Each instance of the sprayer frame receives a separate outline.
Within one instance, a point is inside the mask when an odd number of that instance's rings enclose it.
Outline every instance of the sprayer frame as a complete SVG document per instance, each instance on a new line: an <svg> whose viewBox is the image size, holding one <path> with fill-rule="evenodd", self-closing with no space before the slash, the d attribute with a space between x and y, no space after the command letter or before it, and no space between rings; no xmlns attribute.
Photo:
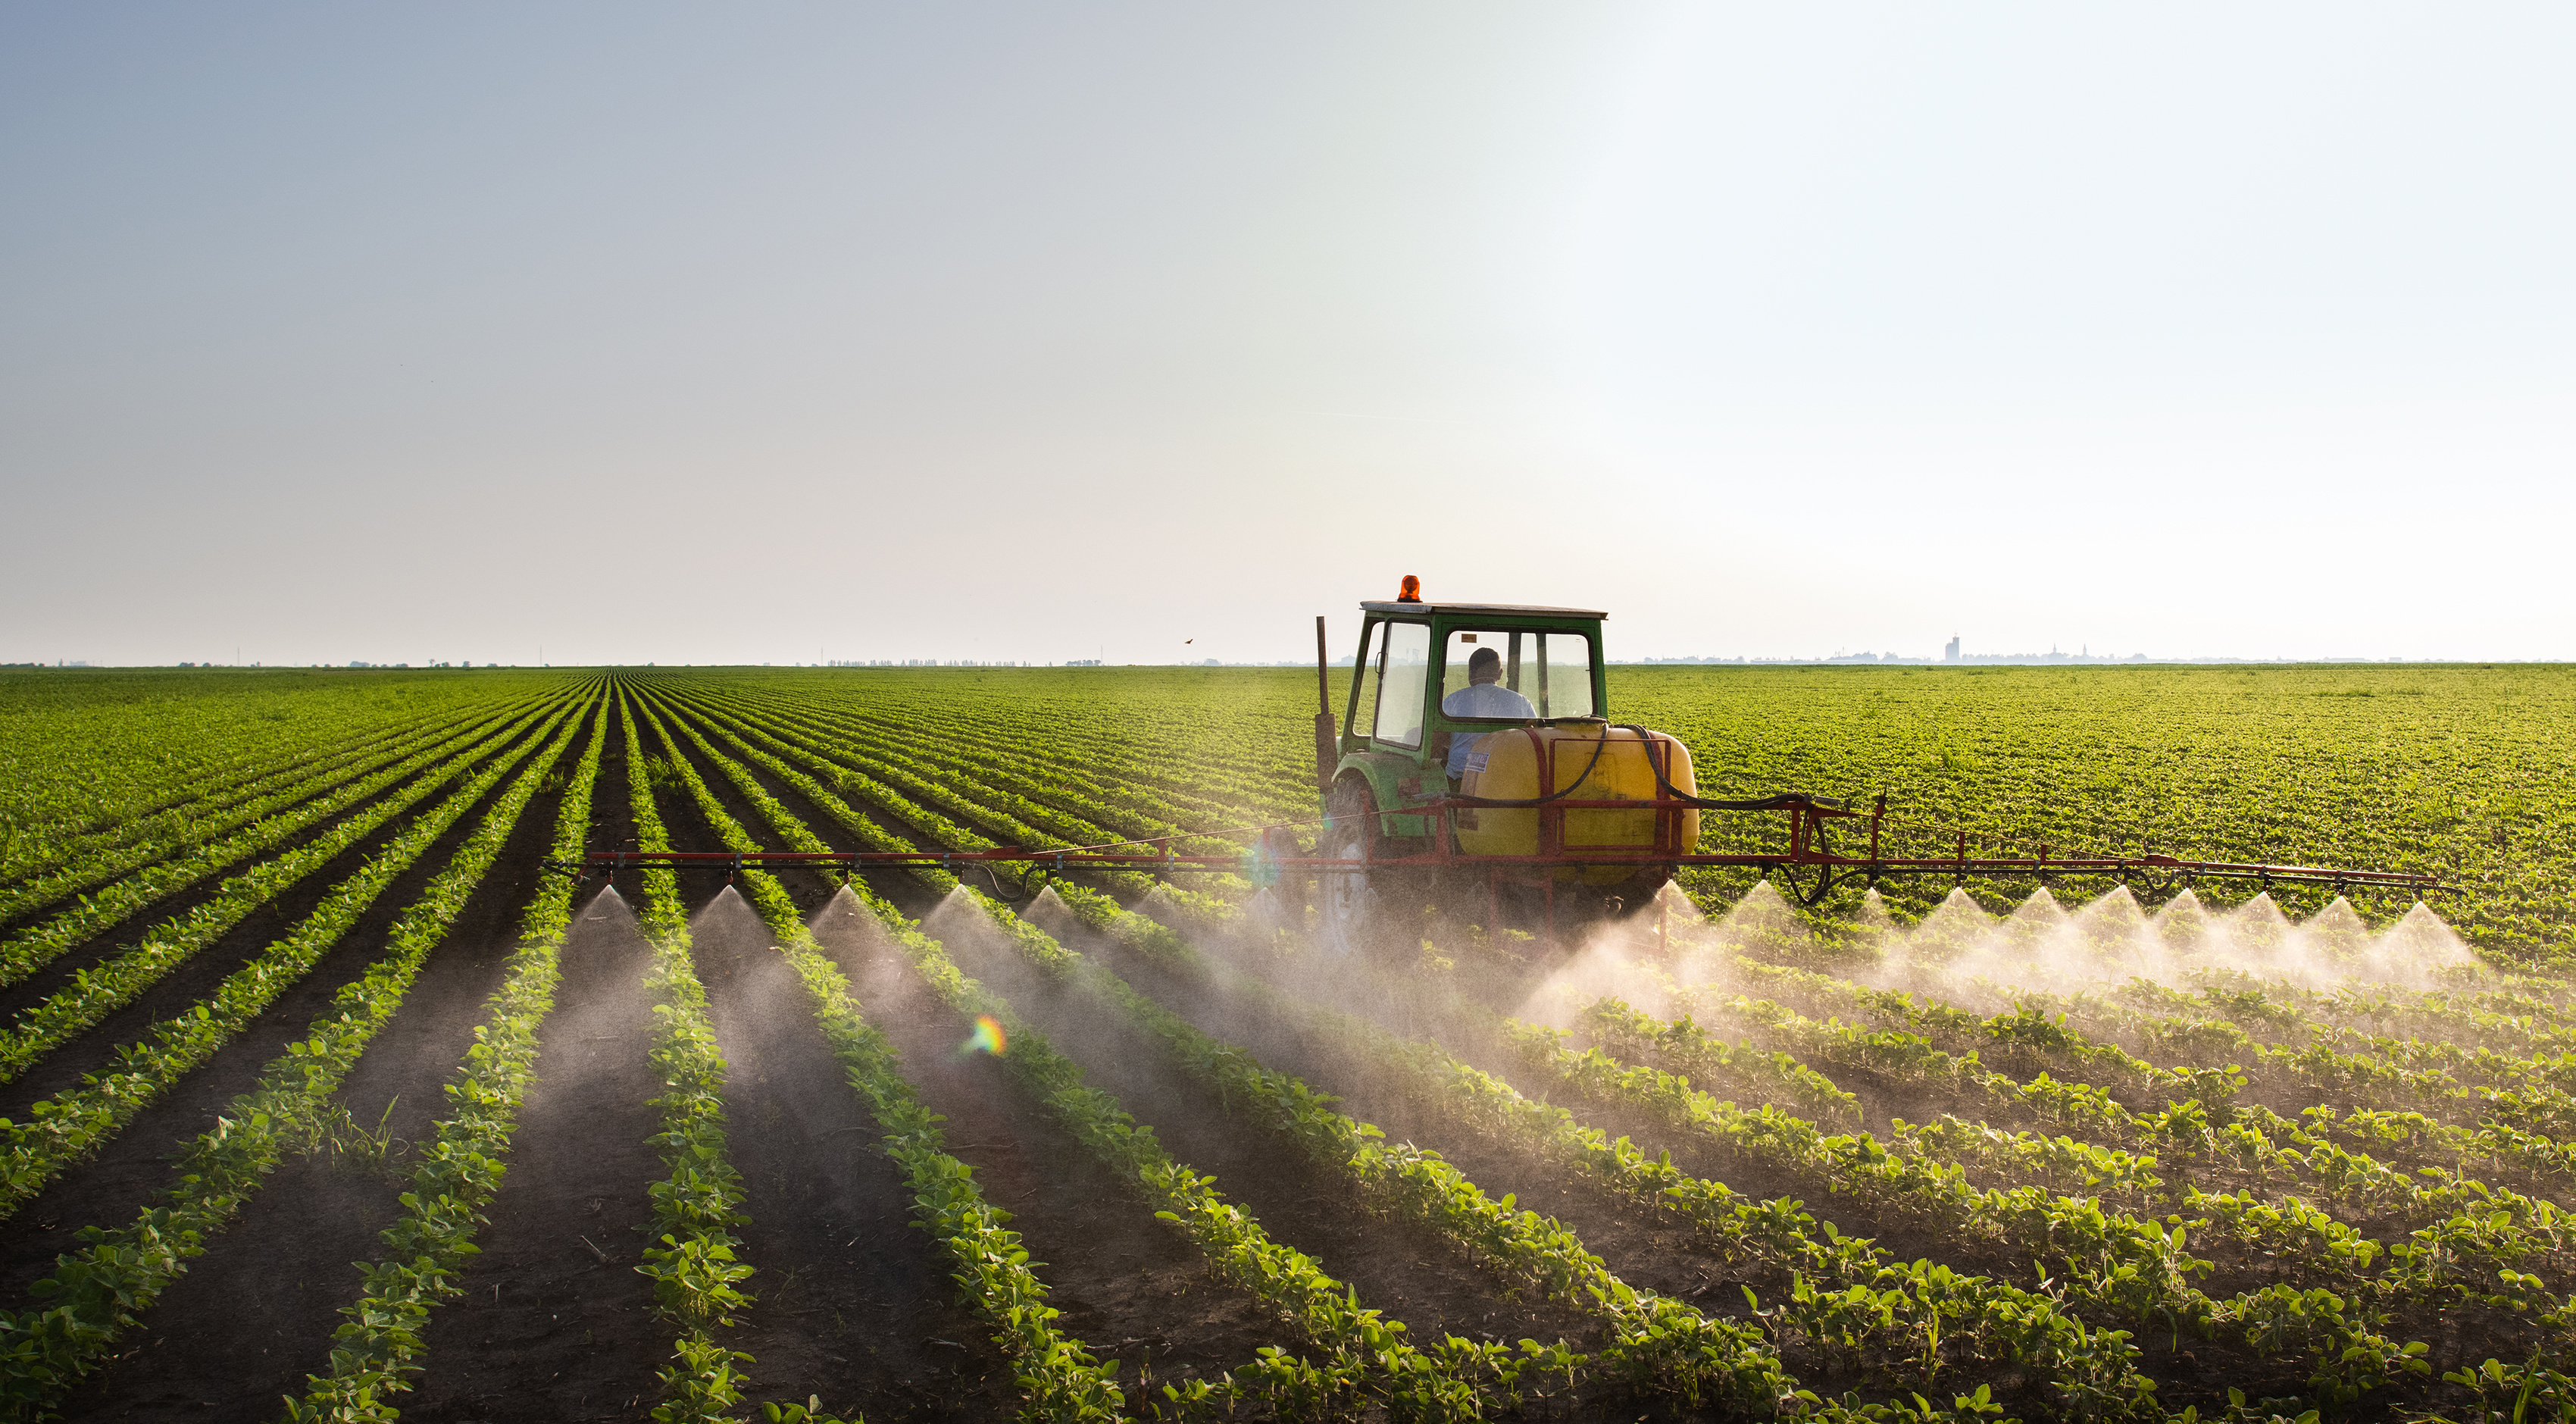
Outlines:
<svg viewBox="0 0 2576 1424"><path fill-rule="evenodd" d="M1201 835L1044 850L1007 846L978 851L726 852L597 850L576 861L546 859L545 869L581 878L642 869L722 871L731 879L746 869L799 868L859 874L873 870L940 869L953 875L965 870L1016 865L1038 873L1034 883L1022 876L1015 900L1057 878L1079 871L1240 874L1263 884L1285 873L1330 874L1406 868L1482 869L1490 874L1559 868L1732 867L1780 874L1800 901L1816 905L1835 884L1932 876L2031 877L2043 884L2066 878L2099 877L2163 894L2204 880L2321 885L2345 894L2398 889L2422 895L2447 891L2436 877L2417 873L2182 859L2158 854L2122 857L2051 857L2046 847L2028 857L1970 857L1961 832L1956 856L1892 858L1877 854L1886 798L1865 814L1822 798L1785 795L1760 809L1790 817L1790 845L1786 852L1480 855L1455 852L1445 823L1458 810L1491 805L1476 798L1446 797L1406 810L1409 818L1438 820L1443 827L1425 854L1348 859L1276 854L1279 834L1319 824L1314 822L1238 828L1230 834L1253 833L1257 844L1232 854L1178 853L1172 842ZM1562 800L1538 809L1543 817L1571 810L1686 811L1697 803L1660 797L1622 800ZM1872 844L1867 855L1840 855L1827 843L1826 824L1837 819L1867 820ZM1381 824L1399 813L1377 812Z"/></svg>

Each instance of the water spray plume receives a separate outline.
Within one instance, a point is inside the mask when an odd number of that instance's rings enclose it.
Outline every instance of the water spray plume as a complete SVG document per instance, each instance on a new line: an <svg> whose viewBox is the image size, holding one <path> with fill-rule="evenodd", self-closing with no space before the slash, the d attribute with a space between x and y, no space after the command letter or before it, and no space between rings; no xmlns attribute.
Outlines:
<svg viewBox="0 0 2576 1424"><path fill-rule="evenodd" d="M2126 886L2117 886L2083 905L2068 919L2067 930L2074 942L2105 964L2131 966L2131 973L2154 975L2163 954L2154 941L2147 915Z"/></svg>
<svg viewBox="0 0 2576 1424"><path fill-rule="evenodd" d="M2418 900L2382 940L2383 951L2436 967L2472 966L2476 961L2467 943L2424 902Z"/></svg>
<svg viewBox="0 0 2576 1424"><path fill-rule="evenodd" d="M2344 896L2338 896L2327 906L2300 927L2328 950L2342 956L2363 953L2371 936L2370 929Z"/></svg>
<svg viewBox="0 0 2576 1424"><path fill-rule="evenodd" d="M1629 930L1603 927L1554 968L1526 998L1514 1016L1560 1029L1573 1029L1583 1009L1605 998L1617 998L1650 1015L1663 1018L1669 1011L1668 979L1649 957L1637 953Z"/></svg>
<svg viewBox="0 0 2576 1424"><path fill-rule="evenodd" d="M956 923L960 916L971 916L974 923L981 924L988 920L975 900L961 882L953 887L922 917L921 924L924 931L936 937L942 932L942 927Z"/></svg>
<svg viewBox="0 0 2576 1424"><path fill-rule="evenodd" d="M1264 887L1246 899L1243 911L1247 924L1268 935L1293 924L1290 908L1274 888Z"/></svg>
<svg viewBox="0 0 2576 1424"><path fill-rule="evenodd" d="M1583 1009L1603 998L1615 998L1659 1018L1671 1013L1675 989L1684 984L1701 983L1724 971L1709 920L1678 887L1668 883L1658 891L1656 902L1626 922L1597 925L1578 948L1555 966L1525 1000L1517 1017L1570 1029ZM1751 895L1736 905L1724 923L1735 927L1727 943L1776 946L1781 933L1795 933L1802 945L1809 937L1805 927L1775 894L1767 904Z"/></svg>
<svg viewBox="0 0 2576 1424"><path fill-rule="evenodd" d="M1079 918L1051 884L1037 892L1021 911L1021 918L1061 939L1080 925Z"/></svg>
<svg viewBox="0 0 2576 1424"><path fill-rule="evenodd" d="M586 922L618 915L632 920L632 911L613 883L606 885L583 906L578 915L579 920Z"/></svg>
<svg viewBox="0 0 2576 1424"><path fill-rule="evenodd" d="M1794 907L1767 880L1757 884L1723 915L1708 923L1711 931L1725 947L1742 950L1800 951L1812 947L1813 934Z"/></svg>
<svg viewBox="0 0 2576 1424"><path fill-rule="evenodd" d="M2256 954L2276 952L2290 938L2293 928L2292 923L2267 892L2258 893L2231 912L2223 922L2226 934L2242 952Z"/></svg>
<svg viewBox="0 0 2576 1424"><path fill-rule="evenodd" d="M2043 886L2032 893L2003 920L2003 930L2014 942L2038 945L2049 942L2063 931L2069 920L2069 916L2050 891Z"/></svg>
<svg viewBox="0 0 2576 1424"><path fill-rule="evenodd" d="M1909 937L1918 949L1936 954L1946 950L1952 953L1962 953L1985 942L1994 930L1996 920L1961 887L1953 889L1912 931Z"/></svg>
<svg viewBox="0 0 2576 1424"><path fill-rule="evenodd" d="M1158 883L1130 907L1135 913L1164 924L1173 924L1183 918L1180 904L1169 886Z"/></svg>
<svg viewBox="0 0 2576 1424"><path fill-rule="evenodd" d="M1859 927L1874 940L1894 930L1895 922L1880 892L1874 886L1865 892L1855 913L1855 920Z"/></svg>
<svg viewBox="0 0 2576 1424"><path fill-rule="evenodd" d="M2149 915L2124 885L2068 909L2045 887L2032 893L2002 919L1992 915L1958 889L1911 927L1896 923L1881 901L1865 896L1854 917L1877 961L1851 971L1862 982L1952 999L2000 1001L2019 991L2072 991L2136 978L2181 982L2198 973L2241 973L2310 987L2358 980L2424 988L2474 968L2477 959L2449 926L2421 902L2386 930L2375 930L2340 896L2302 922L2293 922L2267 893L2215 911L2186 889ZM1794 958L1798 938L1779 923L1795 916L1779 895L1759 885L1697 940L1758 958ZM1675 970L1687 983L1697 978L1687 954L1675 956Z"/></svg>
<svg viewBox="0 0 2576 1424"><path fill-rule="evenodd" d="M689 918L692 932L698 931L711 919L718 917L748 916L757 921L757 915L729 882L718 893Z"/></svg>
<svg viewBox="0 0 2576 1424"><path fill-rule="evenodd" d="M1668 919L1671 925L1678 928L1700 925L1707 917L1677 883L1668 881L1657 891L1653 905L1653 912Z"/></svg>
<svg viewBox="0 0 2576 1424"><path fill-rule="evenodd" d="M2196 950L2213 931L2212 916L2192 890L2185 888L2160 907L2149 918L2149 927L2164 944L2183 950Z"/></svg>
<svg viewBox="0 0 2576 1424"><path fill-rule="evenodd" d="M815 917L813 923L818 925L846 915L865 915L865 908L856 893L847 886L842 886L835 891L831 898Z"/></svg>

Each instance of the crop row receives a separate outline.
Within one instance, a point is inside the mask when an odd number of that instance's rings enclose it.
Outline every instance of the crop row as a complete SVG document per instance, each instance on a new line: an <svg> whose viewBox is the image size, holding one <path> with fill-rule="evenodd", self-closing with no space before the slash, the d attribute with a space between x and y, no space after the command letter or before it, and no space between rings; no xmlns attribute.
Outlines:
<svg viewBox="0 0 2576 1424"><path fill-rule="evenodd" d="M913 800L908 793L919 790L941 805L958 805L937 783L906 776L898 788L859 769L863 763L816 734L795 738L778 735L791 729L776 723L736 716L723 722L748 739L747 753L775 775L820 777L834 788L862 798L870 807L909 828L929 844L952 850L993 849L997 841L951 818L935 807ZM1157 886L1147 877L1112 872L1098 877L1101 882L1133 893L1149 890L1174 905L1203 905L1213 910L1217 903L1203 891L1179 891ZM854 811L840 822L872 850L900 850L913 848ZM1015 826L1026 837L1018 843L1044 847L1052 839L1029 827Z"/></svg>
<svg viewBox="0 0 2576 1424"><path fill-rule="evenodd" d="M0 924L15 921L64 897L165 861L181 847L202 844L224 833L259 820L408 755L410 751L451 736L478 721L489 722L516 709L477 709L460 721L439 720L370 734L349 747L320 747L235 782L193 788L157 812L125 821L92 837L58 839L41 865L23 861L0 892Z"/></svg>
<svg viewBox="0 0 2576 1424"><path fill-rule="evenodd" d="M2523 976L2497 975L2482 985L2416 989L2352 979L2328 988L2313 988L2276 979L2265 980L2242 970L2208 969L2188 976L2189 991L2151 980L2135 980L2109 992L2112 997L2145 1009L2228 1020L2255 1036L2312 1031L2311 1025L2355 1026L2371 1034L2404 1033L2462 1043L2470 1047L2549 1049L2576 1049L2576 1031L2559 1021L2567 1006L2541 993L2564 991L2564 986Z"/></svg>
<svg viewBox="0 0 2576 1424"><path fill-rule="evenodd" d="M153 927L135 944L99 964L72 973L60 989L21 1010L0 1039L0 1081L12 1080L48 1053L129 1002L259 908L362 841L403 812L466 774L476 763L498 755L502 766L524 754L535 742L519 740L515 756L506 749L546 713L539 712L457 754L378 801L276 857L226 880L214 895L178 917ZM468 783L477 789L489 785L491 771ZM417 843L416 831L403 840Z"/></svg>
<svg viewBox="0 0 2576 1424"><path fill-rule="evenodd" d="M84 1227L80 1248L59 1258L55 1270L32 1288L42 1305L0 1315L0 1406L14 1419L33 1420L54 1409L70 1385L98 1366L213 1234L237 1213L285 1153L313 1145L327 1126L330 1096L381 1028L392 1018L419 969L502 849L539 781L579 730L573 721L491 809L449 862L390 926L385 954L339 990L310 1033L266 1064L257 1083L182 1151L176 1178L156 1203L124 1227ZM234 1025L210 1005L205 1016L187 1015L119 1075L163 1086L211 1053ZM345 904L325 904L279 944L326 944L346 928ZM109 1121L125 1117L112 1103L94 1106ZM449 819L466 808L460 792Z"/></svg>
<svg viewBox="0 0 2576 1424"><path fill-rule="evenodd" d="M821 744L832 758L955 819L1000 833L1013 843L1037 847L1069 847L1124 840L1169 839L1183 853L1224 852L1240 849L1234 842L1194 835L1175 822L1102 802L1068 785L1065 779L1021 774L999 764L967 773L894 743L854 740L845 724L778 707L753 707L736 700L699 699L694 705ZM1144 877L1131 875L1111 880L1139 894L1151 887Z"/></svg>
<svg viewBox="0 0 2576 1424"><path fill-rule="evenodd" d="M983 1196L968 1167L943 1151L942 1133L897 1072L891 1045L858 1013L845 976L817 948L774 876L746 873L754 904L779 936L852 1083L886 1133L886 1144L915 1194L915 1217L948 1252L959 1281L994 1328L1039 1416L1072 1419L1116 1417L1119 1397L1112 1366L1103 1366L1082 1344L1061 1334L1043 1285L1028 1267L1028 1253ZM757 847L723 808L656 717L656 730L685 789L719 838L737 850Z"/></svg>
<svg viewBox="0 0 2576 1424"><path fill-rule="evenodd" d="M1900 1020L1907 1029L1877 1030L1819 1026L1760 1000L1714 998L1706 989L1682 995L1686 1002L1759 1022L1765 1034L1796 1039L1813 1051L1844 1054L1854 1062L1956 1080L1998 1103L2012 1104L2081 1133L2109 1132L2133 1141L2175 1139L2171 1126L2149 1128L2090 1083L2049 1077L2045 1066L2114 1071L2138 1090L2196 1102L2212 1125L2186 1135L2195 1141L2223 1126L2249 1162L2299 1162L2331 1193L2375 1184L2376 1195L2426 1208L2481 1189L2466 1175L2479 1164L2508 1165L2538 1181L2576 1181L2576 1153L2553 1137L2512 1124L2518 1115L2563 1132L2576 1115L2563 1109L2565 1089L2527 1080L2513 1088L2467 1088L2441 1072L2323 1047L2293 1050L2259 1044L2223 1021L2159 1019L2090 1000L2083 1002L2151 1049L2177 1049L2223 1065L2165 1069L2090 1038L2038 996L2026 995L2012 1012L1989 1017L1857 986L1811 971L1745 962L1740 969L1834 1006ZM2292 1094L2309 1103L2306 1128L2267 1132L2262 1123L2278 1115L2229 1106L2249 1082L2269 1095ZM2043 1070L2028 1083L2015 1082L1974 1060L1980 1050L2019 1057ZM2435 1173L2432 1185L2412 1181L2371 1155L2395 1146L2409 1150L2408 1170ZM2451 1117L2475 1112L2481 1120L2469 1127L2401 1109L2427 1103ZM2327 1106L2356 1097L2397 1103L2400 1110ZM2321 1152L2315 1144L2340 1130L2346 1141ZM2293 1136L2304 1155L2283 1156Z"/></svg>
<svg viewBox="0 0 2576 1424"><path fill-rule="evenodd" d="M2314 1107L2295 1122L2259 1105L2232 1102L2244 1083L2232 1067L2168 1070L2144 1064L2026 1009L1984 1020L1983 1046L2028 1054L2064 1050L2080 1065L2112 1056L2148 1078L2148 1087L2174 1098L2162 1112L2135 1112L2094 1087L2041 1074L2023 1083L1993 1071L1975 1057L1947 1052L1922 1035L1809 1021L1779 1006L1739 996L1724 1000L1705 989L1678 994L1680 1001L1734 1015L1769 1036L1853 1065L1949 1080L2002 1105L2102 1143L2186 1155L2200 1180L2233 1169L2268 1193L2221 1195L2187 1191L2186 1208L2214 1211L2240 1235L2321 1222L2365 1263L2379 1247L2281 1192L2290 1185L2353 1203L2373 1218L2393 1214L2416 1225L2417 1241L2394 1248L2400 1262L2454 1260L2467 1267L2511 1272L2527 1258L2557 1253L2565 1237L2555 1204L2472 1178L2467 1168L2507 1158L2527 1168L2556 1169L2566 1160L2554 1144L2490 1124L2475 1131L2442 1126L2419 1115ZM1956 1035L1970 1016L1801 971L1746 964L1747 971L1839 1000L1896 1005L1918 1026L1937 1024ZM2435 1289L2435 1281L2392 1269L2382 1288ZM2401 1169L2371 1154L2394 1146L2419 1149ZM1666 1046L1691 1035L1669 1029L1656 1037ZM2299 1222L2285 1224L2275 1212L2293 1210ZM2472 1284L2453 1271L2452 1289ZM2448 1158L2428 1164L2426 1148Z"/></svg>
<svg viewBox="0 0 2576 1424"><path fill-rule="evenodd" d="M505 755L410 826L326 895L311 913L221 982L203 1001L153 1026L147 1036L116 1051L112 1067L34 1105L25 1124L0 1119L0 1217L14 1212L56 1175L124 1126L257 1017L273 1000L327 954L380 894L520 761L538 749L533 740ZM513 819L526 797L506 801ZM562 749L560 740L544 754L550 762Z"/></svg>
<svg viewBox="0 0 2576 1424"><path fill-rule="evenodd" d="M341 1312L347 1319L334 1331L328 1374L312 1377L307 1395L288 1404L288 1424L391 1424L398 1414L393 1401L421 1368L425 1328L433 1306L460 1293L457 1282L502 1179L520 1104L536 1073L540 1029L552 1009L575 886L569 878L549 876L520 914L520 942L457 1076L442 1089L449 1110L420 1146L397 1222L380 1234L388 1249L383 1260L359 1265L361 1294ZM609 701L600 697L583 752L564 789L550 854L559 860L579 857L588 837L592 796L608 731Z"/></svg>
<svg viewBox="0 0 2576 1424"><path fill-rule="evenodd" d="M645 871L639 920L654 953L655 1040L650 1058L666 1091L655 1101L663 1116L657 1141L669 1174L650 1189L657 1243L646 1250L642 1270L654 1283L657 1307L666 1323L677 1331L670 1363L661 1374L664 1399L653 1412L658 1424L717 1424L740 1399L743 1382L737 1367L750 1358L724 1344L715 1332L730 1328L753 1298L740 1288L754 1270L735 1257L743 1184L727 1153L722 1093L727 1069L712 1027L705 990L694 972L688 923L674 871ZM656 805L630 698L620 694L618 711L627 751L628 793L639 849L666 852L672 845Z"/></svg>
<svg viewBox="0 0 2576 1424"><path fill-rule="evenodd" d="M2275 1075L2320 1096L2379 1096L2494 1117L2512 1116L2576 1126L2576 1054L2560 1051L2520 1053L2306 1022L2294 1009L2277 1009L2275 1041L2255 1037L2228 1015L2156 1014L2091 996L2071 997L2024 993L2025 1012L2096 1025L2102 1031L2161 1049L2207 1052L2213 1044L2251 1059L2251 1073ZM2278 1042L2283 1025L2298 1030L2296 1041Z"/></svg>
<svg viewBox="0 0 2576 1424"><path fill-rule="evenodd" d="M940 779L970 794L987 787L1037 799L1052 807L1080 816L1098 829L1129 836L1169 836L1187 823L1230 825L1243 818L1241 805L1169 788L1152 787L1111 775L1074 757L1041 755L1046 748L905 733L870 719L786 699L691 689L692 694L744 711L777 715L802 714L808 724L826 733L836 749L862 750ZM1071 832L1075 842L1097 841L1097 832ZM1263 807L1295 814L1299 806Z"/></svg>
<svg viewBox="0 0 2576 1424"><path fill-rule="evenodd" d="M758 728L764 736L824 746L823 755L840 767L835 777L857 776L899 792L910 804L935 811L952 822L989 828L1019 844L1035 847L1075 846L1119 838L1120 833L1172 834L1175 828L1127 819L1124 825L1081 820L1016 793L982 786L960 787L936 769L888 748L863 748L830 726L787 712L767 712L698 703L692 705L704 715L725 715L733 724ZM1121 887L1141 894L1151 884L1141 875L1120 878Z"/></svg>
<svg viewBox="0 0 2576 1424"><path fill-rule="evenodd" d="M1186 708L1131 702L1118 709L1114 723L1094 709L1013 703L996 697L964 708L942 703L888 711L882 703L827 696L809 699L826 707L837 703L853 718L871 721L898 739L917 745L952 743L1040 760L1079 777L1108 779L1205 799L1218 806L1295 812L1312 807L1304 789L1311 785L1311 767L1267 740L1245 738L1203 702Z"/></svg>
<svg viewBox="0 0 2576 1424"><path fill-rule="evenodd" d="M297 837L446 757L472 757L539 714L535 710L515 718L483 718L465 729L443 731L393 764L349 781L331 793L180 856L143 868L42 922L0 941L0 986L16 984L92 937L239 860L292 843ZM397 797L380 816L357 816L318 840L324 845L350 846L410 802ZM233 895L232 904L245 904L241 894L273 895L278 870L261 869L218 888L216 902ZM453 772L453 760L412 786L412 801ZM222 911L205 918L210 925Z"/></svg>
<svg viewBox="0 0 2576 1424"><path fill-rule="evenodd" d="M419 680L395 687L297 674L232 676L210 685L185 674L88 675L76 682L0 677L0 707L10 731L0 742L0 885L116 842L127 829L176 809L221 806L244 783L305 761L316 747L360 744L374 736L476 715L510 699L560 696L584 679L563 674L503 675L471 682Z"/></svg>

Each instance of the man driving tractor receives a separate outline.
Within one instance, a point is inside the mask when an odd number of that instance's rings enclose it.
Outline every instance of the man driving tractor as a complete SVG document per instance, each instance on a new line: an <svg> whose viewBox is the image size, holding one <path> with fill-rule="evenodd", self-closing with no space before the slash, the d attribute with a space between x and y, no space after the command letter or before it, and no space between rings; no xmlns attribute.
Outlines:
<svg viewBox="0 0 2576 1424"><path fill-rule="evenodd" d="M1444 715L1463 718L1533 719L1537 714L1533 704L1519 692L1501 685L1503 658L1492 647L1479 647L1468 661L1469 685L1442 698L1441 710ZM1482 737L1462 735L1452 740L1445 771L1453 781L1463 775L1473 748Z"/></svg>

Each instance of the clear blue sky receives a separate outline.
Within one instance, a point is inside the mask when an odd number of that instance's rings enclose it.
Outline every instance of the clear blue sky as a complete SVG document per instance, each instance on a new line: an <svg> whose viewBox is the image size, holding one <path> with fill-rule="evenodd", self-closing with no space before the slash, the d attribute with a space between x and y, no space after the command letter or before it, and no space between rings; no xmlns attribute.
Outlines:
<svg viewBox="0 0 2576 1424"><path fill-rule="evenodd" d="M0 659L225 660L776 661L884 657L1289 659L1411 571L1437 596L1606 606L1624 656L2022 649L2270 656L2576 657L2564 571L2576 470L2576 11L2554 6L1546 5L13 6L0 11Z"/></svg>

